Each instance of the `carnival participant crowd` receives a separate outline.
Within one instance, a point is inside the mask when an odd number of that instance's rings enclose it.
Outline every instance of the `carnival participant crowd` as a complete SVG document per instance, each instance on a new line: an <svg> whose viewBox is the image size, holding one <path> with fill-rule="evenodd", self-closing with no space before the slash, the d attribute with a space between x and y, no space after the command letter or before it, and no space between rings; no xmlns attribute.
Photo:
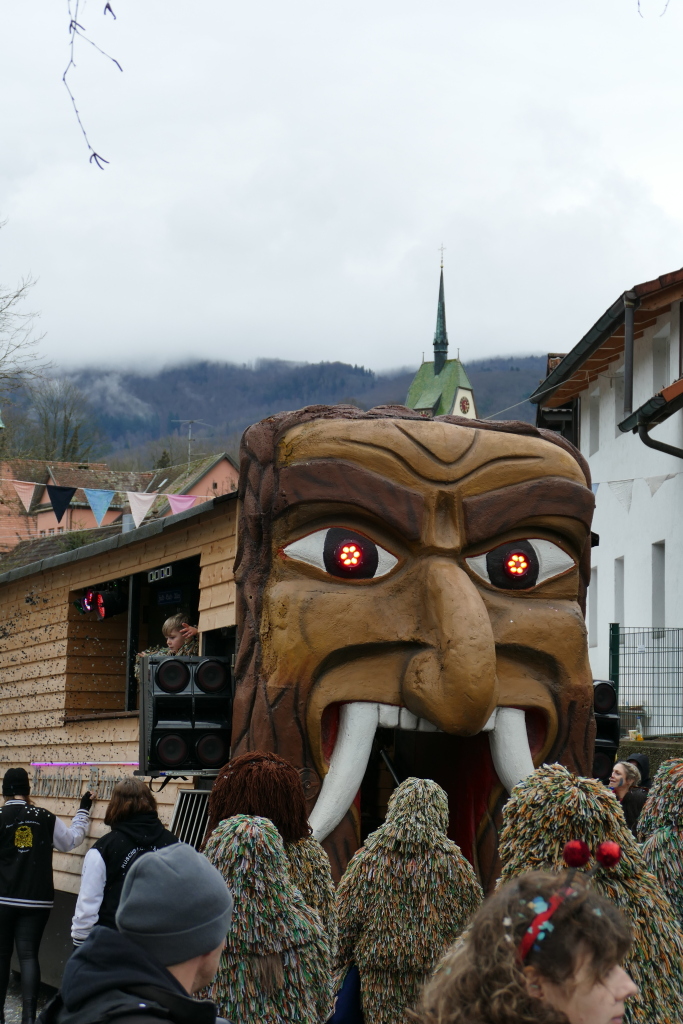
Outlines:
<svg viewBox="0 0 683 1024"><path fill-rule="evenodd" d="M41 1013L38 1024L154 1024L159 1020L183 1024L355 1024L679 1024L683 1019L683 760L664 761L650 786L647 757L616 764L608 787L556 764L540 767L515 788L505 806L499 844L502 877L486 899L472 866L449 836L447 794L431 779L408 778L393 790L384 822L354 855L336 888L327 854L310 833L300 772L274 753L254 752L235 758L221 770L209 796L209 819L201 852L177 840L160 822L154 796L143 780L132 777L117 784L103 820L111 829L87 851L72 927L73 952L64 969L61 989ZM4 1006L14 947L20 965L24 1024L34 1024L39 983L38 951L53 899L52 852L76 849L86 835L93 795L86 793L70 827L31 801L29 776L22 768L5 772L0 827L0 997Z"/></svg>

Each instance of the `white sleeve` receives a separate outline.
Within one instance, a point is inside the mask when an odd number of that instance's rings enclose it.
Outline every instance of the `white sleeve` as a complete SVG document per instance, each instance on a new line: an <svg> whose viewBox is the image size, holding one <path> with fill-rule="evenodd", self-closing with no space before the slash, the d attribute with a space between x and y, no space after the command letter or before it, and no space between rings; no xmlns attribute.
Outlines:
<svg viewBox="0 0 683 1024"><path fill-rule="evenodd" d="M60 818L56 816L53 838L53 845L56 850L64 853L69 852L82 843L86 835L89 823L89 811L81 809L77 812L72 821L71 827L66 827Z"/></svg>
<svg viewBox="0 0 683 1024"><path fill-rule="evenodd" d="M74 944L80 945L88 936L92 928L96 924L103 897L106 880L106 865L98 850L93 848L86 853L83 863L80 888L71 927L71 936Z"/></svg>

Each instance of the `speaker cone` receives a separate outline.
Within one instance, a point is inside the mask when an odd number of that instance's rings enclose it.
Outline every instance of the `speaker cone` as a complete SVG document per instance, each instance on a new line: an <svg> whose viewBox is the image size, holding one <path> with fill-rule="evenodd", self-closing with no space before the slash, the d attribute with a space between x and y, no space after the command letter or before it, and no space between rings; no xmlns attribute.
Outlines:
<svg viewBox="0 0 683 1024"><path fill-rule="evenodd" d="M227 666L223 663L211 660L201 662L196 671L196 682L198 687L205 693L215 693L224 689L227 685L229 681L229 676Z"/></svg>
<svg viewBox="0 0 683 1024"><path fill-rule="evenodd" d="M175 767L187 760L188 748L186 741L181 736L174 734L167 734L160 739L157 744L157 756L159 761L163 764L169 767Z"/></svg>
<svg viewBox="0 0 683 1024"><path fill-rule="evenodd" d="M227 740L223 735L210 733L205 735L197 742L196 749L197 756L200 762L208 767L216 767L221 766L227 762L229 758L229 749Z"/></svg>
<svg viewBox="0 0 683 1024"><path fill-rule="evenodd" d="M168 693L178 693L186 688L190 680L190 670L187 664L176 659L169 658L159 665L156 677L156 681L159 688Z"/></svg>

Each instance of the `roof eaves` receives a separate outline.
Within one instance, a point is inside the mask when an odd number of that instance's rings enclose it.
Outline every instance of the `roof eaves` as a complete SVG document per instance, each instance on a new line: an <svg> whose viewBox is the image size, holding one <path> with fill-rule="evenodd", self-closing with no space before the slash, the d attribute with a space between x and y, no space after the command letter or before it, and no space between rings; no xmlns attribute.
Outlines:
<svg viewBox="0 0 683 1024"><path fill-rule="evenodd" d="M577 371L581 366L611 335L624 320L624 297L631 297L633 293L627 292L622 294L564 358L528 399L532 402L539 403L542 397L546 398Z"/></svg>
<svg viewBox="0 0 683 1024"><path fill-rule="evenodd" d="M674 383L649 399L629 416L618 424L619 430L625 433L630 431L635 432L642 423L649 428L663 422L676 412L683 408L683 378Z"/></svg>
<svg viewBox="0 0 683 1024"><path fill-rule="evenodd" d="M134 530L118 534L113 538L99 541L10 570L0 575L0 585L40 573L46 570L79 561L110 550L148 539L181 522L207 512L216 505L221 504L228 500L236 499L238 493L234 491L208 500L200 505L175 515L155 520Z"/></svg>

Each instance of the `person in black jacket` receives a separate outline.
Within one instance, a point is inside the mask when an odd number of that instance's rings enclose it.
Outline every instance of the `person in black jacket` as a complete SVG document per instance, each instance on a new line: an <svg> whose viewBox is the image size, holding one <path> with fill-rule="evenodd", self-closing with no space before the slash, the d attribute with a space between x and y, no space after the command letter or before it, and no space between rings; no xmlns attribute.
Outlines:
<svg viewBox="0 0 683 1024"><path fill-rule="evenodd" d="M177 838L164 827L158 817L156 801L148 786L139 778L130 777L116 784L103 823L112 830L100 838L87 853L83 862L81 884L71 929L72 940L77 947L85 940L95 923L115 929L115 916L127 872L141 855L178 843Z"/></svg>
<svg viewBox="0 0 683 1024"><path fill-rule="evenodd" d="M609 782L609 787L620 801L627 825L637 839L637 825L638 819L647 798L647 792L639 787L641 778L639 769L635 764L630 762L617 762L614 766Z"/></svg>
<svg viewBox="0 0 683 1024"><path fill-rule="evenodd" d="M126 877L116 918L116 930L97 925L66 964L61 991L41 1014L38 1024L105 1024L152 1024L159 1019L176 1024L215 1024L217 1009L211 1001L192 999L191 995L213 981L231 922L233 900L220 872L188 844L179 843L137 859Z"/></svg>
<svg viewBox="0 0 683 1024"><path fill-rule="evenodd" d="M31 803L29 776L23 768L10 768L5 773L2 784L4 805L0 811L0 1020L4 1023L4 1004L8 986L12 953L15 944L20 967L22 998L22 1024L34 1024L40 976L38 953L42 937L54 899L52 864L52 851L68 852L82 843L88 828L92 796L89 791L81 798L80 807L69 828L52 813Z"/></svg>

